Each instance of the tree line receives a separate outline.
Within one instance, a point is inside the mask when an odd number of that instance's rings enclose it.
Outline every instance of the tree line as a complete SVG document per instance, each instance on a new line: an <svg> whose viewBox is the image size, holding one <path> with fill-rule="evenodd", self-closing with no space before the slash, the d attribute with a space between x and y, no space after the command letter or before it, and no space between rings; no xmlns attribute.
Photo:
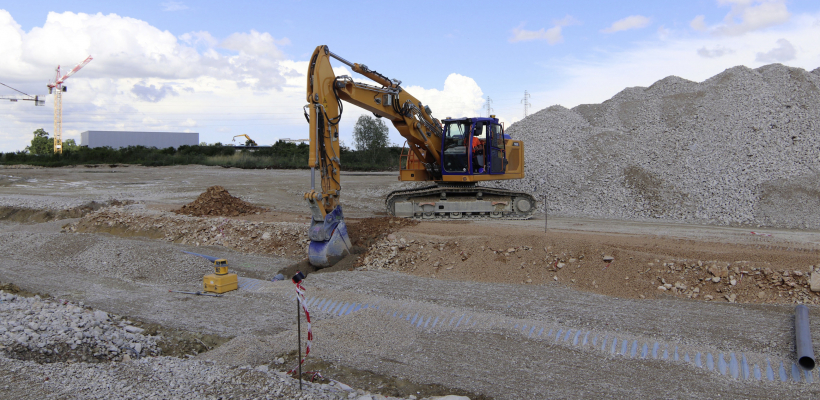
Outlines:
<svg viewBox="0 0 820 400"><path fill-rule="evenodd" d="M76 165L107 164L132 164L148 166L164 166L197 164L254 169L258 168L273 169L297 169L308 168L309 145L278 141L273 146L254 149L238 149L231 145L216 144L185 145L175 148L171 147L162 149L142 146L132 146L116 149L108 147L91 148L78 146L73 139L64 140L62 154L55 154L53 150L53 140L44 129L36 129L30 144L24 151L0 153L0 165L22 164L49 167L58 167ZM387 145L387 128L381 120L373 122L374 118L367 116L362 116L354 128L354 143L357 149L351 149L345 146L341 147L340 160L343 170L398 170L401 147Z"/></svg>

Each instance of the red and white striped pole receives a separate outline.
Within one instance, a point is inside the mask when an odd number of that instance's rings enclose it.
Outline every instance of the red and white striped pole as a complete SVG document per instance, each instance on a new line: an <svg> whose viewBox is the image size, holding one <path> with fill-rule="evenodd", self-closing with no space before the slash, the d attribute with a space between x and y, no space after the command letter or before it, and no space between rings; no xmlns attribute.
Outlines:
<svg viewBox="0 0 820 400"><path fill-rule="evenodd" d="M298 369L300 384L300 392L302 389L302 365L310 352L311 345L313 340L310 317L305 300L305 289L301 283L304 280L305 276L302 272L297 271L292 280L296 287L297 299L297 331L298 353L299 361L298 365L288 371L288 375ZM304 311L307 324L307 339L304 359L301 354L301 321L300 308Z"/></svg>

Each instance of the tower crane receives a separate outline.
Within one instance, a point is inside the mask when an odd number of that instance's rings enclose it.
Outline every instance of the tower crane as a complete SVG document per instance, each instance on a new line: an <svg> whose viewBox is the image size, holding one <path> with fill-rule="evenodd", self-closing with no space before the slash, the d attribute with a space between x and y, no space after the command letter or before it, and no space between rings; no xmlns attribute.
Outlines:
<svg viewBox="0 0 820 400"><path fill-rule="evenodd" d="M62 92L67 92L67 87L63 86L63 82L90 62L93 58L89 55L86 59L77 65L62 77L60 75L60 66L58 65L56 69L56 77L54 82L50 82L47 86L49 89L49 94L54 93L55 96L54 101L54 154L62 154Z"/></svg>
<svg viewBox="0 0 820 400"><path fill-rule="evenodd" d="M22 94L24 96L0 96L0 100L8 100L12 102L16 102L20 100L27 101L34 101L35 106L42 106L46 103L44 100L40 100L40 96L36 95L32 96L25 93L12 87L2 83L0 85L7 87L17 92Z"/></svg>

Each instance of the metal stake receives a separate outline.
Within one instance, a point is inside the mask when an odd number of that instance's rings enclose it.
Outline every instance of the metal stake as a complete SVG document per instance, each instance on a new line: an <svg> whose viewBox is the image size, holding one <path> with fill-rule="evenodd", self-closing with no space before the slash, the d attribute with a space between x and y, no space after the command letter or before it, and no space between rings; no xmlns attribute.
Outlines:
<svg viewBox="0 0 820 400"><path fill-rule="evenodd" d="M297 307L297 331L298 353L298 358L299 366L298 364L299 381L300 393L302 390L302 367L301 344L301 316L299 300L297 297L296 301Z"/></svg>
<svg viewBox="0 0 820 400"><path fill-rule="evenodd" d="M544 195L544 199L545 217L545 233L547 233L548 225L548 214L547 201L547 197L548 196Z"/></svg>

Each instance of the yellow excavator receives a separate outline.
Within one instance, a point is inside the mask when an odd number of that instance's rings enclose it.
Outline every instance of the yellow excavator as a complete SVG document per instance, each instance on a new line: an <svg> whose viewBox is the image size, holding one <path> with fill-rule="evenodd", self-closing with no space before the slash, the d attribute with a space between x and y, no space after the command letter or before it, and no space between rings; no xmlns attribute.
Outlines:
<svg viewBox="0 0 820 400"><path fill-rule="evenodd" d="M236 137L245 137L246 139L245 146L257 146L259 145L246 134L241 134L239 135L235 135L232 140L234 142L236 141Z"/></svg>
<svg viewBox="0 0 820 400"><path fill-rule="evenodd" d="M303 110L309 123L311 183L311 190L304 195L310 206L312 217L310 232L309 261L316 267L330 266L348 254L351 246L339 201L341 191L339 125L343 110L343 101L360 107L390 121L407 142L400 158L399 181L433 181L435 185L391 192L386 199L387 210L392 216L435 220L488 218L509 219L529 219L535 208L535 199L526 193L476 185L480 182L524 178L524 144L504 133L503 127L495 116L435 119L431 109L401 87L401 81L390 78L362 64L352 63L330 51L327 46L317 46L310 59L307 76L307 104ZM349 76L335 76L329 58L334 58L379 85L356 82ZM320 170L321 188L316 188L315 169Z"/></svg>

